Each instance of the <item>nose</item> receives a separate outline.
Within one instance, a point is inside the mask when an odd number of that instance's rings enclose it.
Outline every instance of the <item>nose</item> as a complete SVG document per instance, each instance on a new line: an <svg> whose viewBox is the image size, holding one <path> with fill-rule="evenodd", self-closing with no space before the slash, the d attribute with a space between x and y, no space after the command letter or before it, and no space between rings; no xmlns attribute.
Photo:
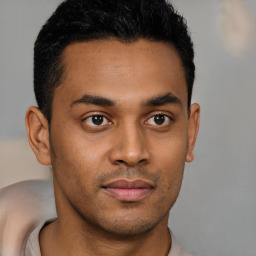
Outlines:
<svg viewBox="0 0 256 256"><path fill-rule="evenodd" d="M110 152L109 157L112 164L117 165L124 165L127 167L132 167L144 165L149 163L150 158L150 154L147 146L147 142L145 136L138 126L137 128L136 125L130 125L126 127L119 127L119 130L115 136L112 150Z"/></svg>

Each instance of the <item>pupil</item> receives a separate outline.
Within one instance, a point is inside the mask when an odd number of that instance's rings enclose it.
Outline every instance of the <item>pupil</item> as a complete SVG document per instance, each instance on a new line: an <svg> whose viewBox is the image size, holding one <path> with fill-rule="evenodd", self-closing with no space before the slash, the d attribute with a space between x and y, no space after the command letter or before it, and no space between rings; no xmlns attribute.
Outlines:
<svg viewBox="0 0 256 256"><path fill-rule="evenodd" d="M103 122L103 117L101 116L93 116L92 118L92 122L96 125L101 125Z"/></svg>
<svg viewBox="0 0 256 256"><path fill-rule="evenodd" d="M162 115L158 114L160 115L156 115L154 119L155 123L158 125L162 125L165 121L165 117L166 116Z"/></svg>

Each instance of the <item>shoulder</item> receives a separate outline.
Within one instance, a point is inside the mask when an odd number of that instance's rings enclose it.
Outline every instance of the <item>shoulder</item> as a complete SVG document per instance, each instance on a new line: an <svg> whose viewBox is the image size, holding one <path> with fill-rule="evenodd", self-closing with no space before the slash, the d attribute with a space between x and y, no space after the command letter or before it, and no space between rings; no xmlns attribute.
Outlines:
<svg viewBox="0 0 256 256"><path fill-rule="evenodd" d="M51 186L52 188L52 177L51 179L43 180L30 180L24 181L10 185L1 189L0 190L0 197L1 199L7 197L8 199L8 195L13 194L19 195L18 192L23 192L20 194L21 198L23 195L29 193L27 192L32 192L36 194L46 194L44 193L48 191L45 189L49 189Z"/></svg>
<svg viewBox="0 0 256 256"><path fill-rule="evenodd" d="M52 181L51 179L49 180L37 180L21 182L4 188L0 190L0 241L1 255L18 255L24 248L26 240L29 235L33 230L42 220L56 216L56 212Z"/></svg>
<svg viewBox="0 0 256 256"><path fill-rule="evenodd" d="M49 204L55 206L52 179L46 180L34 180L21 182L11 185L0 190L0 221L8 212L8 216L13 215L17 216L18 214L25 213L29 215L35 215L32 213L36 213L40 212L43 214L47 214L47 212L52 210L52 207L49 207ZM41 208L46 210L41 212Z"/></svg>

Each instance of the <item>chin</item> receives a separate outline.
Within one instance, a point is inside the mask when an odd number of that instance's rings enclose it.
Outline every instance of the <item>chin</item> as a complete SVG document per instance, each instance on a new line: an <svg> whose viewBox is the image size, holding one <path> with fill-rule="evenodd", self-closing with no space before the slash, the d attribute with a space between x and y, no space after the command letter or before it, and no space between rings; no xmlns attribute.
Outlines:
<svg viewBox="0 0 256 256"><path fill-rule="evenodd" d="M137 223L129 223L125 222L121 223L115 223L111 225L105 225L100 227L102 231L107 232L105 233L111 234L120 238L123 237L130 237L139 236L150 232L156 225L157 224L152 225L151 223L146 223L145 221L141 220L137 221L135 222Z"/></svg>
<svg viewBox="0 0 256 256"><path fill-rule="evenodd" d="M121 238L134 237L146 234L153 230L164 218L163 216L153 219L152 217L150 218L146 216L141 215L140 217L136 217L132 218L131 216L116 217L108 218L104 218L104 221L99 222L93 224L96 224L98 229L109 235L116 236L120 239Z"/></svg>

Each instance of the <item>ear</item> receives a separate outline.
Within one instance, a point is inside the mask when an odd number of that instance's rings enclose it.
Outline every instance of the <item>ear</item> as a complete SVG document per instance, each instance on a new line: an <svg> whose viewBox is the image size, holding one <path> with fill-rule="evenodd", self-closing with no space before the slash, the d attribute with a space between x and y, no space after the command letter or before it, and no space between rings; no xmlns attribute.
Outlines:
<svg viewBox="0 0 256 256"><path fill-rule="evenodd" d="M188 127L188 150L186 158L186 162L192 162L194 159L194 155L193 151L195 146L196 141L199 128L200 118L200 108L199 104L195 103L191 105L190 110L190 115Z"/></svg>
<svg viewBox="0 0 256 256"><path fill-rule="evenodd" d="M25 120L26 124L27 132L29 143L39 163L43 165L50 165L51 163L50 151L49 132L48 122L43 113L36 107L32 106L27 111Z"/></svg>

